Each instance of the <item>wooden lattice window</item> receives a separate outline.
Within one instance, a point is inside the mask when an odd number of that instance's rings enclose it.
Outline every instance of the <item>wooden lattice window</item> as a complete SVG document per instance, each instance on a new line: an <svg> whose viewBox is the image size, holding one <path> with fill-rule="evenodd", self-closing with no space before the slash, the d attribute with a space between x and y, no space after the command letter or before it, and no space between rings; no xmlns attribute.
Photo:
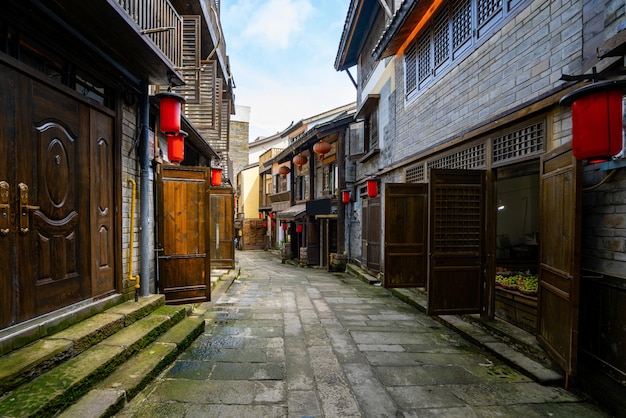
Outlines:
<svg viewBox="0 0 626 418"><path fill-rule="evenodd" d="M417 86L417 73L416 64L417 48L415 43L411 43L406 52L405 57L405 78L406 94L411 93L416 90Z"/></svg>
<svg viewBox="0 0 626 418"><path fill-rule="evenodd" d="M435 205L437 209L434 213L434 250L438 253L479 253L481 245L481 201L482 195L479 187L468 187L435 187Z"/></svg>
<svg viewBox="0 0 626 418"><path fill-rule="evenodd" d="M483 143L477 145L429 162L427 167L430 169L434 168L457 169L481 169L486 167L486 159L485 144Z"/></svg>
<svg viewBox="0 0 626 418"><path fill-rule="evenodd" d="M502 10L502 0L478 0L477 6L477 20L478 26L482 26L491 19L495 15Z"/></svg>
<svg viewBox="0 0 626 418"><path fill-rule="evenodd" d="M433 34L434 48L433 54L434 56L434 65L436 69L438 67L443 63L447 61L450 56L450 35L448 9L447 4L445 4L437 14L434 20Z"/></svg>
<svg viewBox="0 0 626 418"><path fill-rule="evenodd" d="M405 181L408 183L421 183L425 181L424 174L424 163L419 163L419 164L406 168L405 173Z"/></svg>
<svg viewBox="0 0 626 418"><path fill-rule="evenodd" d="M452 46L454 50L456 50L470 40L472 35L472 4L471 0L457 0L453 2L452 13L452 28L453 32L452 39Z"/></svg>
<svg viewBox="0 0 626 418"><path fill-rule="evenodd" d="M418 79L420 83L430 76L432 72L431 69L431 46L430 29L419 36L418 41L417 65Z"/></svg>
<svg viewBox="0 0 626 418"><path fill-rule="evenodd" d="M544 149L545 127L545 121L542 120L505 133L493 139L493 164L496 165L514 160L518 160L542 153Z"/></svg>

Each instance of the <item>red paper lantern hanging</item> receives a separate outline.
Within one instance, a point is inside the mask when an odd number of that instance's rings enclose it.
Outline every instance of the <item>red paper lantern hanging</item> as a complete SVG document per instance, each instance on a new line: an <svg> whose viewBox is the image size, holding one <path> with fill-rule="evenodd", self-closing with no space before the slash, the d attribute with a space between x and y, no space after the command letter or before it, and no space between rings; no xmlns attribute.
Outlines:
<svg viewBox="0 0 626 418"><path fill-rule="evenodd" d="M290 168L286 166L281 166L278 171L282 178L285 178L287 174L291 173L290 172Z"/></svg>
<svg viewBox="0 0 626 418"><path fill-rule="evenodd" d="M308 162L308 158L305 156L301 154L299 154L295 156L294 157L292 161L299 169L303 168L301 167Z"/></svg>
<svg viewBox="0 0 626 418"><path fill-rule="evenodd" d="M282 226L283 231L286 231L288 227L287 223L285 221L284 223L283 221Z"/></svg>
<svg viewBox="0 0 626 418"><path fill-rule="evenodd" d="M270 212L269 217L271 218L269 219L274 219L274 212Z"/></svg>
<svg viewBox="0 0 626 418"><path fill-rule="evenodd" d="M296 228L296 232L299 233L301 233L303 230L303 225L301 224L297 224Z"/></svg>
<svg viewBox="0 0 626 418"><path fill-rule="evenodd" d="M181 112L182 104L186 102L185 98L177 94L170 92L163 92L165 93L160 93L155 96L159 101L160 130L167 134L177 134L181 128Z"/></svg>
<svg viewBox="0 0 626 418"><path fill-rule="evenodd" d="M263 221L263 227L266 228L267 226L267 221Z"/></svg>
<svg viewBox="0 0 626 418"><path fill-rule="evenodd" d="M572 151L575 158L581 160L586 160L590 163L595 163L608 161L622 150L623 143L622 112L622 90L623 86L613 81L606 81L592 84L579 89L563 97L560 102L564 104L571 104L572 116Z"/></svg>
<svg viewBox="0 0 626 418"><path fill-rule="evenodd" d="M168 152L168 158L170 162L174 164L178 164L184 160L184 139L188 134L184 131L180 131L176 134L167 134Z"/></svg>
<svg viewBox="0 0 626 418"><path fill-rule="evenodd" d="M322 160L324 157L324 155L331 151L331 145L327 142L320 140L320 141L316 143L313 147L313 151L317 154L319 155L319 159Z"/></svg>
<svg viewBox="0 0 626 418"><path fill-rule="evenodd" d="M275 226L275 222L273 221L271 221L271 227L274 228Z"/></svg>
<svg viewBox="0 0 626 418"><path fill-rule="evenodd" d="M367 196L371 198L376 197L378 194L378 183L377 179L371 179L367 180Z"/></svg>
<svg viewBox="0 0 626 418"><path fill-rule="evenodd" d="M262 213L259 213L258 216L259 219L262 219Z"/></svg>
<svg viewBox="0 0 626 418"><path fill-rule="evenodd" d="M342 202L345 204L349 203L351 200L350 191L346 190L342 191Z"/></svg>
<svg viewBox="0 0 626 418"><path fill-rule="evenodd" d="M211 171L211 185L215 187L221 186L222 182L222 169L220 168L213 168L212 166Z"/></svg>

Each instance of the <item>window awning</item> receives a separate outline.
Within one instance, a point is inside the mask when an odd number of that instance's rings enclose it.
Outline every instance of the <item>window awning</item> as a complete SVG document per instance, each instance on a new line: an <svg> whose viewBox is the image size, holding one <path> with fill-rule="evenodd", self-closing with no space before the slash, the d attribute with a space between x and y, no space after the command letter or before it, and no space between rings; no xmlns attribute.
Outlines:
<svg viewBox="0 0 626 418"><path fill-rule="evenodd" d="M303 216L306 211L306 204L297 204L287 209L277 213L277 219L291 221Z"/></svg>

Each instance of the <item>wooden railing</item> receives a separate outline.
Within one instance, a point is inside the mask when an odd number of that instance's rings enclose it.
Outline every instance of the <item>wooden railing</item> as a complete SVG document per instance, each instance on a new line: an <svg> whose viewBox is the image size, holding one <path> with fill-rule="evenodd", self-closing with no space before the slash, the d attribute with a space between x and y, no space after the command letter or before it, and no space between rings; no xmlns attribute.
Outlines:
<svg viewBox="0 0 626 418"><path fill-rule="evenodd" d="M136 22L142 33L150 39L165 55L172 63L176 67L181 67L182 55L181 43L182 37L182 20L180 16L168 0L117 0L122 9Z"/></svg>
<svg viewBox="0 0 626 418"><path fill-rule="evenodd" d="M283 150L284 149L275 148L271 148L264 153L260 155L259 160L259 165L261 166L267 161L274 158L280 154Z"/></svg>

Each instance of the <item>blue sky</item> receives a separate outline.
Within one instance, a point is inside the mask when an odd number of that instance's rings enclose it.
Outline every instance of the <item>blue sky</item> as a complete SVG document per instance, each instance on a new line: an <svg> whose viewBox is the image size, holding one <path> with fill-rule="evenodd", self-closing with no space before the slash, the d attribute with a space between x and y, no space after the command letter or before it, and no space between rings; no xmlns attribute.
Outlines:
<svg viewBox="0 0 626 418"><path fill-rule="evenodd" d="M356 91L347 74L335 71L334 63L350 0L222 0L220 14L225 41L236 86L235 93L235 105L250 106L250 141L259 136L268 136L284 130L291 123L355 101ZM355 69L351 73L356 76Z"/></svg>

